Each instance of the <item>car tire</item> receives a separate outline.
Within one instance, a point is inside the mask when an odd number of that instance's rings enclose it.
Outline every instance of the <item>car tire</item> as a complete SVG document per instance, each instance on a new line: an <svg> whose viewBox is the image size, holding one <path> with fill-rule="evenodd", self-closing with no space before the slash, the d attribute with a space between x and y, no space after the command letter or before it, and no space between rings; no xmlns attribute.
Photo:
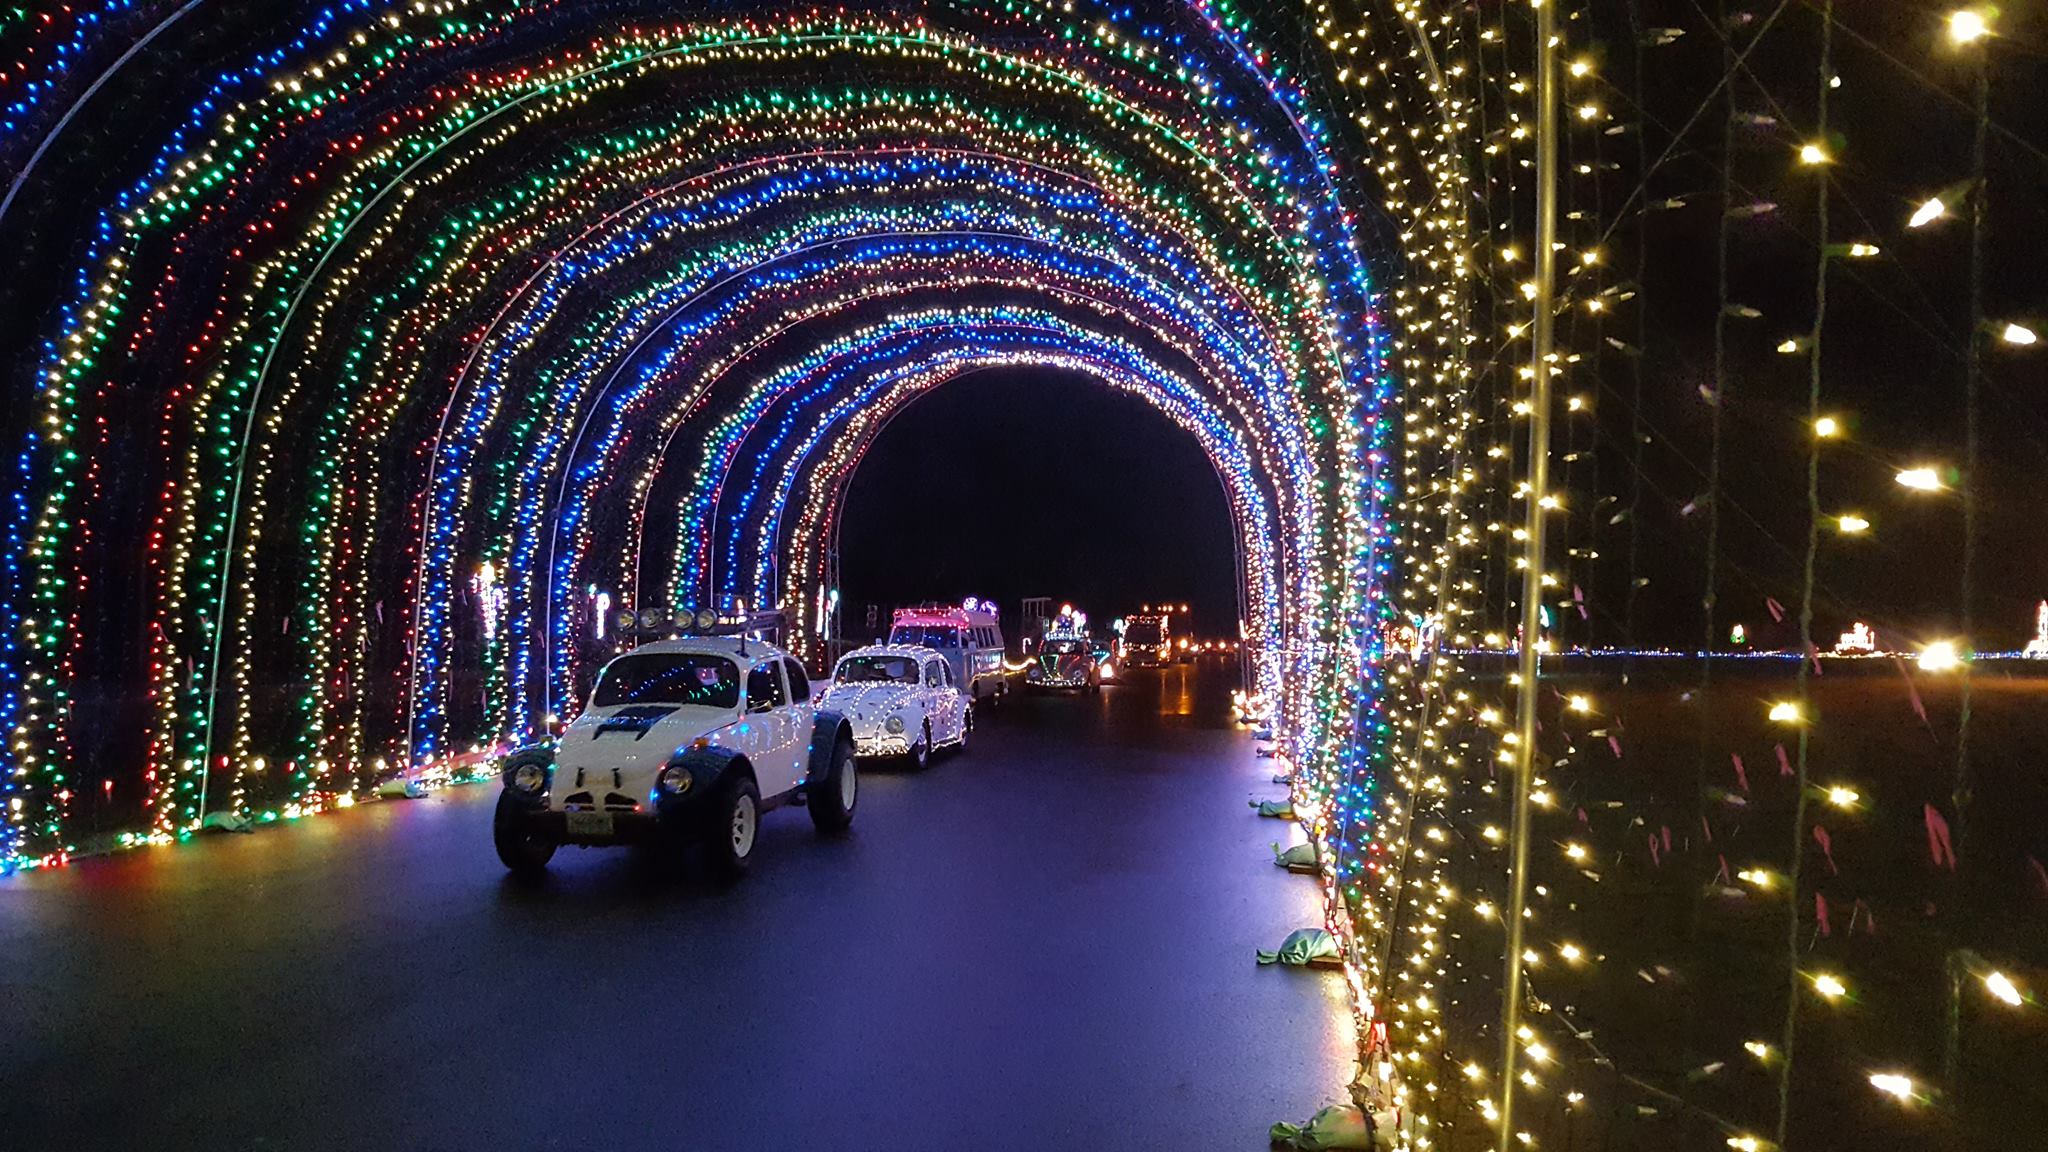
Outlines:
<svg viewBox="0 0 2048 1152"><path fill-rule="evenodd" d="M835 744L830 770L824 778L813 782L806 792L806 804L815 828L820 834L836 834L845 832L851 826L858 798L858 775L854 748L850 741L842 739Z"/></svg>
<svg viewBox="0 0 2048 1152"><path fill-rule="evenodd" d="M917 741L912 744L905 758L908 768L914 772L921 772L929 766L931 757L931 739L929 722L926 722Z"/></svg>
<svg viewBox="0 0 2048 1152"><path fill-rule="evenodd" d="M508 794L501 794L494 816L493 827L493 841L498 857L510 872L524 878L536 878L544 873L558 846L555 840L519 826L517 818L521 810Z"/></svg>
<svg viewBox="0 0 2048 1152"><path fill-rule="evenodd" d="M735 880L745 874L757 840L761 811L759 790L754 780L745 772L728 772L720 784L717 800L708 814L708 823L705 832L705 848L709 871L716 878L727 881Z"/></svg>

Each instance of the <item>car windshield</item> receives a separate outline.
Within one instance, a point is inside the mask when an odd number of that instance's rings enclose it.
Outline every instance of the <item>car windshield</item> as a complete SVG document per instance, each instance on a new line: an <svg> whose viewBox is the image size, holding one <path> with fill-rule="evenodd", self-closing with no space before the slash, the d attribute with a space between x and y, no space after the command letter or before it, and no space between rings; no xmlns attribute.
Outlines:
<svg viewBox="0 0 2048 1152"><path fill-rule="evenodd" d="M1161 643L1162 632L1158 622L1130 622L1123 637L1127 643L1151 646Z"/></svg>
<svg viewBox="0 0 2048 1152"><path fill-rule="evenodd" d="M725 709L737 707L739 699L739 673L733 661L717 655L700 653L648 653L623 656L610 664L604 671L594 697L594 707L647 703L702 706Z"/></svg>
<svg viewBox="0 0 2048 1152"><path fill-rule="evenodd" d="M959 628L950 626L897 625L893 630L890 639L891 644L910 646L921 646L937 648L956 648L960 646Z"/></svg>
<svg viewBox="0 0 2048 1152"><path fill-rule="evenodd" d="M1048 654L1068 655L1084 653L1087 649L1086 645L1081 641L1069 639L1053 639L1045 642L1043 651Z"/></svg>
<svg viewBox="0 0 2048 1152"><path fill-rule="evenodd" d="M915 683L919 680L917 663L912 657L873 655L847 658L839 664L835 673L835 683L859 683L882 682Z"/></svg>

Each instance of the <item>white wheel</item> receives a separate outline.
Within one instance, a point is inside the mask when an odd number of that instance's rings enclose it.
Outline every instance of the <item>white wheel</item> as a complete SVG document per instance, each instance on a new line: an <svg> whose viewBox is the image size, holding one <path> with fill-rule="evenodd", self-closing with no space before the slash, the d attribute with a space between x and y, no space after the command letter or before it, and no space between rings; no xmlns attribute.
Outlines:
<svg viewBox="0 0 2048 1152"><path fill-rule="evenodd" d="M729 834L732 854L736 859L744 860L748 858L754 845L758 824L758 807L753 796L748 793L742 793L733 805Z"/></svg>
<svg viewBox="0 0 2048 1152"><path fill-rule="evenodd" d="M849 812L853 810L857 797L857 761L849 758L839 772L839 796L842 809Z"/></svg>
<svg viewBox="0 0 2048 1152"><path fill-rule="evenodd" d="M723 880L735 880L747 870L749 859L757 837L760 803L758 787L749 776L728 771L727 778L719 782L719 807L706 814L708 818L702 832L712 872Z"/></svg>

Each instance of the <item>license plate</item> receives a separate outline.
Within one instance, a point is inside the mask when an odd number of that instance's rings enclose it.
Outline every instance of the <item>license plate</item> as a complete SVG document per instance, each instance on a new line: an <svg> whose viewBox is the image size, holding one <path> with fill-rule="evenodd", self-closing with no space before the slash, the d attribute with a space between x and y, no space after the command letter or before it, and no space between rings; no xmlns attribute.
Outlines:
<svg viewBox="0 0 2048 1152"><path fill-rule="evenodd" d="M566 813L566 832L572 837L610 837L614 831L614 823L613 814L606 812L589 812L571 811Z"/></svg>

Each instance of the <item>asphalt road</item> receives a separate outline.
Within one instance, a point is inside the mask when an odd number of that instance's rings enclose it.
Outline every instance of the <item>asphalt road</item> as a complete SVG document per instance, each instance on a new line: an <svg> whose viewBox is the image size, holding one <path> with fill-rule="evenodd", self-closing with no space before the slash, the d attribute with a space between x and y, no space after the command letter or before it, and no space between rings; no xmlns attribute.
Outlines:
<svg viewBox="0 0 2048 1152"><path fill-rule="evenodd" d="M1253 952L1318 919L1315 882L1272 867L1267 843L1292 829L1251 815L1246 798L1279 794L1248 738L1226 726L1223 672L1167 669L1093 698L1024 699L983 723L967 756L939 758L924 775L867 774L852 838L818 840L801 810L767 817L751 875L730 891L617 851L563 851L538 889L509 881L489 848L490 786L365 807L247 836L213 838L0 882L0 1146L9 1149L862 1149L1254 1149L1274 1119L1301 1119L1335 1097L1350 1072L1351 1039L1336 975L1254 967Z"/></svg>

